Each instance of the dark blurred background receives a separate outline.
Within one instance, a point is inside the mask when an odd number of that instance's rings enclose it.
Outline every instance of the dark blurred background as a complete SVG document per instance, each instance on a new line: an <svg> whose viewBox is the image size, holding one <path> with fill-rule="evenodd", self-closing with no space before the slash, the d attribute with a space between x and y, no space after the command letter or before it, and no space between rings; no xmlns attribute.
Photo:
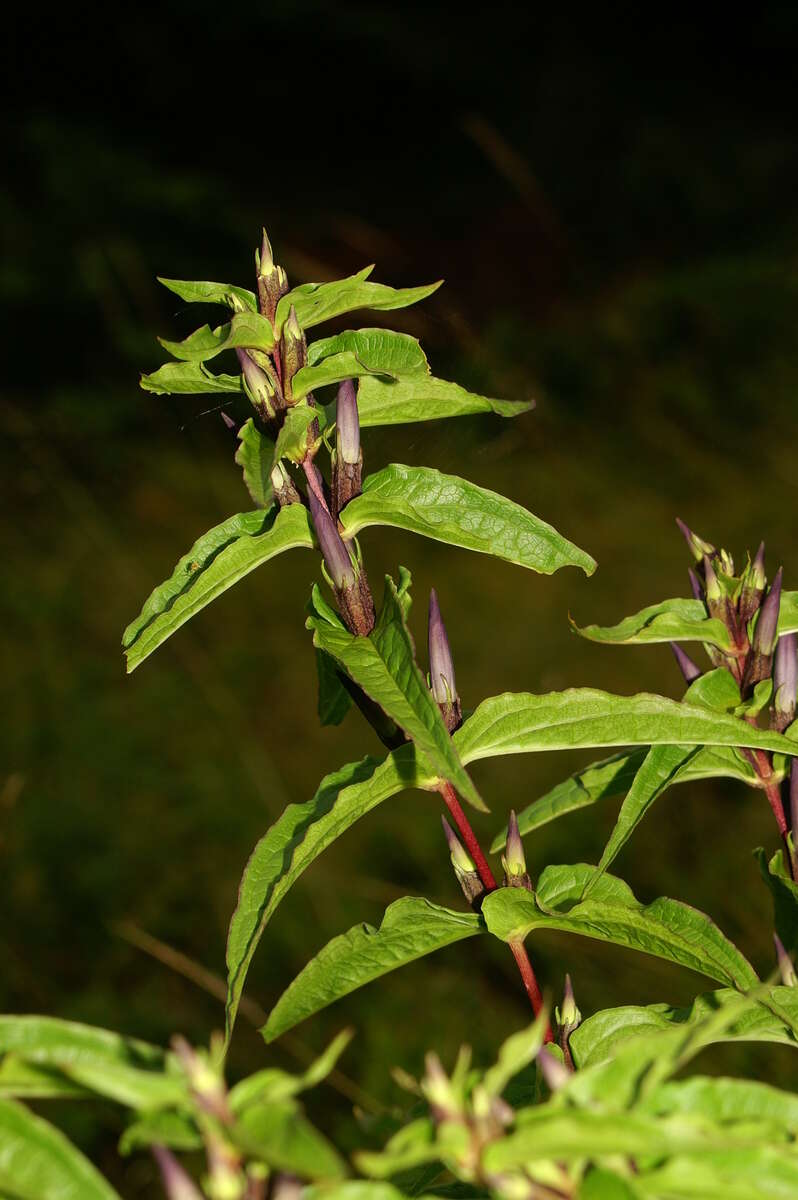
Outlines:
<svg viewBox="0 0 798 1200"><path fill-rule="evenodd" d="M410 537L374 530L362 538L373 580L402 561L415 573L414 632L423 645L426 591L439 588L466 706L504 689L545 691L575 685L681 693L667 647L602 649L576 640L566 619L609 621L686 588L687 553L673 523L676 515L740 555L766 537L771 570L781 562L796 587L795 501L798 275L798 184L794 75L798 11L793 4L762 4L738 25L705 9L491 5L479 14L420 4L241 3L220 9L179 3L18 17L3 65L10 96L3 117L8 186L2 198L4 363L0 423L6 519L3 524L0 1007L90 1021L163 1042L176 1030L201 1043L222 1023L221 1003L200 986L202 970L222 976L225 934L241 871L252 846L287 802L307 800L324 773L379 747L356 714L336 731L314 724L314 665L302 615L313 568L308 556L286 557L254 574L185 627L131 678L124 678L120 631L201 531L249 505L223 424L203 397L159 398L138 391L137 375L163 361L154 335L183 336L198 322L153 277L217 278L252 286L252 252L264 222L292 282L335 278L376 260L375 278L397 285L447 278L434 299L385 321L422 337L435 373L496 396L537 398L537 410L511 423L481 418L366 433L367 469L395 460L455 471L527 504L599 559L592 581L571 570L548 579ZM388 1067L416 1070L430 1045L448 1061L464 1040L485 1060L501 1036L529 1016L509 956L487 942L443 953L359 992L269 1050L242 1018L230 1074L270 1063L292 1066L347 1022L359 1032L341 1067L383 1105L401 1101ZM316 949L357 920L377 921L385 905L408 890L459 906L441 840L436 799L411 793L386 804L338 842L292 891L268 930L251 970L249 995L266 1009ZM770 907L749 851L775 842L767 805L751 792L720 783L675 790L654 810L617 864L643 900L665 892L707 908L763 972L771 970ZM550 935L531 945L543 982L557 996L569 968L584 1013L615 1002L686 1001L707 982L652 960ZM476 822L484 836L590 756L544 755L479 765L473 770L494 813ZM149 1162L113 1163L120 1115L100 1105L57 1112L128 1196L152 1194ZM540 831L528 843L530 865L597 858L617 808L607 804ZM349 1102L327 1086L309 1101L315 1117L346 1143L357 1137ZM784 1083L784 1058L764 1048L702 1060L706 1070L742 1068Z"/></svg>

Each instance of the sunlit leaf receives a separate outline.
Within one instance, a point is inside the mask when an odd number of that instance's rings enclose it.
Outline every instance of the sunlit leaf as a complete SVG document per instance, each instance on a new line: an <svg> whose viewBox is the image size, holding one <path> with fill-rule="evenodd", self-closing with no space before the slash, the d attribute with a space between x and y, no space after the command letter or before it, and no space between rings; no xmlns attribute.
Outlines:
<svg viewBox="0 0 798 1200"><path fill-rule="evenodd" d="M143 390L157 394L192 394L243 393L242 375L214 374L201 363L195 362L168 362L154 372L140 376L140 385Z"/></svg>
<svg viewBox="0 0 798 1200"><path fill-rule="evenodd" d="M443 281L416 287L397 289L381 284L371 282L367 279L374 267L370 266L346 279L317 284L307 283L292 289L278 303L275 319L275 328L278 334L293 305L300 327L306 329L339 315L360 309L389 310L406 307L426 298L438 289Z"/></svg>
<svg viewBox="0 0 798 1200"><path fill-rule="evenodd" d="M265 509L271 505L273 497L273 489L270 477L275 455L274 444L256 426L253 418L249 418L238 431L239 445L234 459L242 469L245 484L252 499L258 508Z"/></svg>
<svg viewBox="0 0 798 1200"><path fill-rule="evenodd" d="M234 285L207 281L187 281L157 277L160 283L187 302L216 303L223 304L235 310L237 301L246 308L257 312L256 296L252 292Z"/></svg>
<svg viewBox="0 0 798 1200"><path fill-rule="evenodd" d="M518 416L534 407L534 402L530 400L509 401L484 396L470 392L456 383L419 373L390 380L372 374L361 379L358 388L358 407L361 427L411 423L488 412L507 418Z"/></svg>
<svg viewBox="0 0 798 1200"><path fill-rule="evenodd" d="M703 603L693 599L675 598L646 607L638 613L623 620L616 625L605 627L593 625L583 627L573 626L579 635L593 641L614 644L652 643L674 641L701 641L728 651L731 647L730 637L725 625L718 619L708 617Z"/></svg>

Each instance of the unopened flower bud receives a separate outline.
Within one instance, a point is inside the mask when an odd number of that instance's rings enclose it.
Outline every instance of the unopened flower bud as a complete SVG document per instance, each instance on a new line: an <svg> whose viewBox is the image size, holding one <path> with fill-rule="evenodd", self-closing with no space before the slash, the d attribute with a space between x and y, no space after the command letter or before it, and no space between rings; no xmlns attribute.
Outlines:
<svg viewBox="0 0 798 1200"><path fill-rule="evenodd" d="M779 732L783 732L794 720L796 709L796 691L798 684L798 649L795 632L779 636L776 646L773 679L774 691L771 726Z"/></svg>
<svg viewBox="0 0 798 1200"><path fill-rule="evenodd" d="M311 515L321 551L335 589L339 591L356 584L356 571L348 550L326 505L319 498L313 487L308 487L308 498Z"/></svg>
<svg viewBox="0 0 798 1200"><path fill-rule="evenodd" d="M270 478L275 497L281 508L290 504L299 503L301 499L298 491L286 468L282 462L278 462L272 470Z"/></svg>
<svg viewBox="0 0 798 1200"><path fill-rule="evenodd" d="M764 564L765 544L761 541L754 560L749 565L744 573L739 604L740 617L747 623L753 616L759 607L766 583L766 578Z"/></svg>
<svg viewBox="0 0 798 1200"><path fill-rule="evenodd" d="M432 589L430 594L428 628L428 647L431 691L441 710L447 728L451 734L462 724L462 710L457 692L453 660L444 623L441 614L436 591Z"/></svg>
<svg viewBox="0 0 798 1200"><path fill-rule="evenodd" d="M362 458L357 397L354 380L343 380L338 389L336 412L336 451L333 457L332 493L335 516L362 490Z"/></svg>
<svg viewBox="0 0 798 1200"><path fill-rule="evenodd" d="M155 1144L150 1148L160 1170L163 1186L168 1200L202 1200L202 1195L190 1177L176 1158L170 1151L161 1145Z"/></svg>
<svg viewBox="0 0 798 1200"><path fill-rule="evenodd" d="M702 603L704 602L704 588L694 570L689 569L688 574L693 595L696 600Z"/></svg>
<svg viewBox="0 0 798 1200"><path fill-rule="evenodd" d="M425 1075L421 1082L422 1091L433 1111L433 1116L439 1120L455 1119L461 1114L461 1106L455 1093L450 1079L446 1074L438 1057L435 1053L431 1052L425 1056Z"/></svg>
<svg viewBox="0 0 798 1200"><path fill-rule="evenodd" d="M674 642L670 642L670 647L685 681L689 685L702 674L700 667L691 659L678 643Z"/></svg>
<svg viewBox="0 0 798 1200"><path fill-rule="evenodd" d="M538 1052L536 1059L545 1083L551 1092L555 1093L567 1083L571 1077L571 1072L565 1064L561 1062L548 1048L542 1047Z"/></svg>
<svg viewBox="0 0 798 1200"><path fill-rule="evenodd" d="M715 551L715 547L702 539L696 534L681 520L677 518L676 523L686 540L688 547L698 563L704 556L711 556Z"/></svg>
<svg viewBox="0 0 798 1200"><path fill-rule="evenodd" d="M767 678L771 672L772 658L778 635L778 625L782 580L782 569L780 567L760 608L753 639L753 644L744 678L744 686L748 688Z"/></svg>
<svg viewBox="0 0 798 1200"><path fill-rule="evenodd" d="M446 838L455 875L465 897L472 906L478 906L477 903L484 894L485 890L474 862L443 815L441 818L444 834Z"/></svg>
<svg viewBox="0 0 798 1200"><path fill-rule="evenodd" d="M284 392L288 400L291 396L291 381L298 370L305 366L307 359L307 345L304 333L299 324L294 306L291 305L288 317L283 326L281 339L282 359L282 380Z"/></svg>
<svg viewBox="0 0 798 1200"><path fill-rule="evenodd" d="M558 1015L558 1020L561 1032L567 1037L581 1024L582 1016L576 1004L570 974L566 974L563 1000Z"/></svg>
<svg viewBox="0 0 798 1200"><path fill-rule="evenodd" d="M275 391L265 371L257 365L247 351L239 347L236 352L242 371L245 389L252 403L262 420L269 421L274 418L276 410Z"/></svg>
<svg viewBox="0 0 798 1200"><path fill-rule="evenodd" d="M511 887L521 887L531 892L533 888L531 879L527 871L524 852L515 811L511 809L509 814L505 850L502 860L505 885Z"/></svg>
<svg viewBox="0 0 798 1200"><path fill-rule="evenodd" d="M737 636L737 623L735 609L731 598L719 580L712 561L706 554L703 559L704 571L706 606L711 617L722 621L731 634L733 641Z"/></svg>
<svg viewBox="0 0 798 1200"><path fill-rule="evenodd" d="M288 282L285 272L282 267L275 264L271 247L265 228L260 251L256 251L257 282L259 306L260 312L273 322L278 302L288 292Z"/></svg>
<svg viewBox="0 0 798 1200"><path fill-rule="evenodd" d="M773 936L777 955L778 966L782 982L785 987L794 987L798 986L798 980L792 958L787 952L781 940L775 932Z"/></svg>

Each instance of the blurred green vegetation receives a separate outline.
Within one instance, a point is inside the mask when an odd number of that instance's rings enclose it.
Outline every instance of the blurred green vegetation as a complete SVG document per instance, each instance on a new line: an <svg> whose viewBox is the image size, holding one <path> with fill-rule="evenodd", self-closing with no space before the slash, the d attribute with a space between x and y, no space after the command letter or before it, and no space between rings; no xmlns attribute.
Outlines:
<svg viewBox="0 0 798 1200"><path fill-rule="evenodd" d="M336 277L377 259L376 277L398 285L446 275L448 285L428 303L385 322L421 336L436 372L497 396L536 396L538 410L510 424L486 418L365 433L367 470L391 460L435 465L506 493L547 519L599 559L592 581L567 571L549 580L385 530L362 538L373 583L400 562L413 569L415 639L423 647L426 594L439 589L466 706L499 691L593 687L681 692L668 648L606 649L576 640L567 619L611 621L655 599L686 592L687 556L673 517L740 554L766 537L769 563L796 586L795 501L798 276L797 151L781 66L795 45L795 10L766 5L739 41L713 42L712 24L615 29L497 6L487 27L452 29L444 11L303 3L263 9L245 4L212 27L187 26L188 6L165 5L158 26L116 15L103 32L56 28L30 45L39 88L25 91L21 66L10 64L18 95L7 117L13 186L2 200L4 326L9 353L0 402L0 457L6 497L0 622L4 687L0 792L0 1007L68 1016L164 1042L176 1030L201 1043L223 1022L219 1000L130 942L145 932L219 976L238 879L252 846L287 802L307 800L324 774L378 746L356 713L337 731L316 727L313 658L302 615L314 569L309 555L289 556L251 576L182 630L128 680L118 645L122 629L200 531L248 505L228 432L197 398L156 398L137 391L136 374L162 361L153 335L189 332L193 319L153 282L155 273L248 283L252 249L264 220L293 281ZM384 1104L400 1102L388 1067L416 1070L430 1045L447 1061L464 1040L486 1059L506 1030L528 1016L510 957L488 942L447 952L365 989L270 1051L242 1019L230 1063L234 1074L317 1047L345 1022L359 1030L342 1068ZM409 890L456 906L433 797L411 793L385 805L329 850L281 906L253 963L248 992L265 1009L322 943ZM709 910L763 972L772 969L769 903L750 850L776 841L767 804L733 784L679 788L656 807L616 865L643 900L665 892ZM542 981L556 999L569 969L584 1013L610 1003L683 1002L708 984L662 963L551 935L530 947ZM477 764L474 774L493 812L475 823L488 839L505 819L585 759L548 755ZM528 843L530 865L597 858L615 815L609 804L541 830ZM148 1194L149 1164L112 1167L116 1113L74 1107L58 1114L132 1195ZM248 46L263 87L196 84L201 64ZM713 1055L705 1069L742 1068L784 1084L784 1056L759 1048ZM348 1104L324 1087L310 1107L344 1142L355 1137Z"/></svg>

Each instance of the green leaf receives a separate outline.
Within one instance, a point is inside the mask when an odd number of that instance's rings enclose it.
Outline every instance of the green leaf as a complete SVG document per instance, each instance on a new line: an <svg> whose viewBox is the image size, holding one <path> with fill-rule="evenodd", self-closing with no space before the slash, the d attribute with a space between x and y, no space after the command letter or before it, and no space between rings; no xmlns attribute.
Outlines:
<svg viewBox="0 0 798 1200"><path fill-rule="evenodd" d="M671 1158L657 1168L644 1170L635 1177L635 1187L645 1200L793 1200L798 1193L798 1160L791 1148L757 1147L729 1148L712 1153Z"/></svg>
<svg viewBox="0 0 798 1200"><path fill-rule="evenodd" d="M481 932L480 917L474 913L449 910L418 897L404 897L387 907L379 929L364 923L333 939L309 962L278 1000L261 1032L268 1043L303 1020L367 983L395 969L444 947Z"/></svg>
<svg viewBox="0 0 798 1200"><path fill-rule="evenodd" d="M793 955L798 954L798 885L791 878L785 865L783 853L780 848L768 862L764 849L759 848L755 852L762 876L771 893L774 911L774 922L775 930L788 952Z"/></svg>
<svg viewBox="0 0 798 1200"><path fill-rule="evenodd" d="M413 643L407 627L403 603L392 578L386 577L383 606L373 632L367 637L357 637L312 615L307 624L314 632L314 645L332 656L342 668L397 724L417 746L435 772L454 786L463 798L482 811L487 811L475 787L461 764L438 707L415 660Z"/></svg>
<svg viewBox="0 0 798 1200"><path fill-rule="evenodd" d="M320 436L311 434L311 427L315 421L323 425L325 418L323 411L306 404L299 404L286 410L283 424L278 435L274 451L274 462L286 458L297 464L302 462L307 455L318 443Z"/></svg>
<svg viewBox="0 0 798 1200"><path fill-rule="evenodd" d="M316 1087L329 1075L354 1035L354 1030L348 1029L339 1033L322 1054L300 1075L295 1076L274 1068L265 1069L245 1078L230 1091L228 1098L231 1111L235 1114L240 1114L254 1104L274 1103L295 1097L303 1091Z"/></svg>
<svg viewBox="0 0 798 1200"><path fill-rule="evenodd" d="M646 1096L638 1110L655 1116L680 1114L708 1118L717 1122L761 1120L782 1126L790 1132L798 1131L798 1096L761 1082L733 1078L694 1076L689 1079L664 1083Z"/></svg>
<svg viewBox="0 0 798 1200"><path fill-rule="evenodd" d="M499 1050L496 1063L485 1073L481 1085L489 1096L500 1096L504 1091L508 1083L521 1071L534 1060L543 1043L549 1016L543 1009L535 1021L524 1029L512 1035L503 1042Z"/></svg>
<svg viewBox="0 0 798 1200"><path fill-rule="evenodd" d="M61 1098L84 1099L93 1095L91 1090L77 1083L55 1068L35 1065L9 1052L0 1058L0 1096L14 1097L20 1099L46 1099Z"/></svg>
<svg viewBox="0 0 798 1200"><path fill-rule="evenodd" d="M471 393L456 383L419 373L391 380L371 375L362 378L358 388L358 408L361 427L392 425L447 418L478 413L491 412L506 418L518 416L534 407L534 401L507 401Z"/></svg>
<svg viewBox="0 0 798 1200"><path fill-rule="evenodd" d="M594 560L563 537L552 527L511 500L455 476L448 476L434 469L393 464L365 479L362 494L351 501L342 512L341 520L346 536L354 536L362 529L372 525L385 525L408 530L439 541L494 556L545 574L550 574L567 565L579 566L588 576L597 568Z"/></svg>
<svg viewBox="0 0 798 1200"><path fill-rule="evenodd" d="M575 773L518 814L519 830L522 836L544 825L550 821L605 799L611 799L625 794L631 786L638 770L646 756L645 748L627 753L621 753L595 763ZM709 746L698 748L671 780L672 785L713 777L733 778L751 785L755 783L756 777L751 765L733 748ZM491 853L498 853L506 842L506 828L502 828L491 845Z"/></svg>
<svg viewBox="0 0 798 1200"><path fill-rule="evenodd" d="M274 335L271 324L267 318L255 312L236 312L230 322L212 329L206 324L195 331L180 343L158 337L159 344L177 359L197 363L206 362L224 351L233 349L237 347L260 350L267 353L273 350L275 345Z"/></svg>
<svg viewBox="0 0 798 1200"><path fill-rule="evenodd" d="M732 1146L736 1143L731 1133L674 1119L650 1117L633 1112L622 1113L559 1108L546 1105L524 1111L514 1131L487 1146L482 1157L482 1169L490 1173L508 1171L542 1159L562 1161L660 1157L697 1150L704 1151Z"/></svg>
<svg viewBox="0 0 798 1200"><path fill-rule="evenodd" d="M236 452L235 461L242 468L244 481L251 498L258 508L265 509L271 505L273 497L273 489L271 481L271 472L275 455L274 444L256 427L254 419L250 417L238 432L240 444Z"/></svg>
<svg viewBox="0 0 798 1200"><path fill-rule="evenodd" d="M12 1100L0 1099L0 1190L19 1200L119 1200L118 1194L59 1130Z"/></svg>
<svg viewBox="0 0 798 1200"><path fill-rule="evenodd" d="M482 913L490 932L506 942L524 938L537 929L556 929L620 945L672 961L732 987L747 988L756 984L757 977L748 961L705 914L687 905L662 897L647 905L641 904L622 880L606 874L598 878L588 899L579 901L585 889L597 874L595 867L577 863L572 866L548 866L541 875L536 892L530 893L522 889L502 888L484 898Z"/></svg>
<svg viewBox="0 0 798 1200"><path fill-rule="evenodd" d="M345 379L356 378L370 373L370 369L358 360L355 354L349 351L345 351L325 359L315 366L304 366L297 371L291 382L291 393L294 400L301 399L314 389L334 384Z"/></svg>
<svg viewBox="0 0 798 1200"><path fill-rule="evenodd" d="M506 693L483 701L453 739L463 762L495 756L551 750L672 743L687 745L718 745L761 748L794 754L797 744L784 736L755 728L731 715L646 693L624 698L593 689L571 689L542 695L526 693Z"/></svg>
<svg viewBox="0 0 798 1200"><path fill-rule="evenodd" d="M631 1181L623 1178L615 1173L602 1169L592 1169L585 1177L580 1187L577 1200L639 1200L639 1194L634 1189Z"/></svg>
<svg viewBox="0 0 798 1200"><path fill-rule="evenodd" d="M603 1010L587 1018L569 1038L569 1046L580 1070L610 1059L624 1043L643 1034L666 1030L673 1027L690 1027L698 1025L739 995L729 988L700 995L687 1007L674 1007L664 1004L644 1006L625 1006ZM732 1023L720 1032L717 1041L764 1041L794 1046L798 1044L788 1025L758 998L760 988L754 995L746 997L746 1001ZM798 1020L798 989L780 987L763 989L766 999L794 1020Z"/></svg>
<svg viewBox="0 0 798 1200"><path fill-rule="evenodd" d="M574 629L580 636L596 642L616 644L636 644L675 641L701 641L728 651L731 647L730 636L725 626L720 620L708 617L703 603L693 599L675 598L651 605L614 626L604 627L593 625L580 628L574 624Z"/></svg>
<svg viewBox="0 0 798 1200"><path fill-rule="evenodd" d="M311 1180L344 1178L347 1172L345 1164L331 1144L306 1119L297 1105L289 1100L277 1103L246 1108L230 1130L233 1141L248 1154L256 1157L274 1170L288 1172Z"/></svg>
<svg viewBox="0 0 798 1200"><path fill-rule="evenodd" d="M54 1018L27 1016L0 1016L0 1056L11 1056L41 1070L58 1072L75 1084L133 1108L153 1108L179 1103L188 1097L183 1074L172 1066L172 1060L159 1048L98 1028Z"/></svg>
<svg viewBox="0 0 798 1200"><path fill-rule="evenodd" d="M779 635L798 631L798 592L788 592L782 591L779 608L778 629Z"/></svg>
<svg viewBox="0 0 798 1200"><path fill-rule="evenodd" d="M243 393L242 375L213 374L202 363L192 362L168 362L154 372L140 376L140 385L143 390L157 394L194 394Z"/></svg>
<svg viewBox="0 0 798 1200"><path fill-rule="evenodd" d="M157 1144L185 1152L201 1149L203 1145L202 1138L192 1117L184 1113L165 1110L146 1113L135 1120L126 1128L119 1141L119 1151L124 1157L137 1150Z"/></svg>
<svg viewBox="0 0 798 1200"><path fill-rule="evenodd" d="M226 1015L227 1037L229 1042L248 968L263 931L276 908L299 876L333 841L384 800L409 787L428 788L434 784L434 774L423 767L413 745L404 745L381 760L368 757L325 777L313 798L305 804L290 804L256 846L245 869L239 888L238 902L231 920L227 944L228 994Z"/></svg>
<svg viewBox="0 0 798 1200"><path fill-rule="evenodd" d="M346 352L351 354L370 372L386 375L393 378L405 375L428 374L429 370L427 359L417 339L404 333L377 328L367 328L356 330L349 330L333 336L313 342L308 349L308 366L314 366L324 359Z"/></svg>
<svg viewBox="0 0 798 1200"><path fill-rule="evenodd" d="M304 505L293 504L280 509L236 515L204 534L178 562L170 578L153 590L139 615L125 630L123 640L128 672L133 670L184 623L250 572L278 554L293 548L313 548L314 542L309 517Z"/></svg>
<svg viewBox="0 0 798 1200"><path fill-rule="evenodd" d="M207 281L186 281L157 277L160 283L187 302L216 303L223 304L235 310L237 306L235 300L239 301L244 307L256 312L257 308L256 296L252 292L234 285Z"/></svg>
<svg viewBox="0 0 798 1200"><path fill-rule="evenodd" d="M355 1155L356 1166L363 1173L377 1178L396 1177L425 1165L439 1161L441 1150L437 1143L435 1126L432 1120L425 1116L411 1120L394 1134L383 1148L377 1152L361 1151Z"/></svg>
<svg viewBox="0 0 798 1200"><path fill-rule="evenodd" d="M322 651L316 649L315 653L319 688L317 710L321 726L339 725L347 714L352 704L351 696L342 682L338 669L333 659Z"/></svg>
<svg viewBox="0 0 798 1200"><path fill-rule="evenodd" d="M306 329L339 315L364 308L386 311L406 307L426 298L437 290L443 281L411 288L395 289L388 286L367 281L373 269L372 265L345 279L323 283L307 283L292 289L278 303L275 318L275 331L279 333L293 305L300 327Z"/></svg>

